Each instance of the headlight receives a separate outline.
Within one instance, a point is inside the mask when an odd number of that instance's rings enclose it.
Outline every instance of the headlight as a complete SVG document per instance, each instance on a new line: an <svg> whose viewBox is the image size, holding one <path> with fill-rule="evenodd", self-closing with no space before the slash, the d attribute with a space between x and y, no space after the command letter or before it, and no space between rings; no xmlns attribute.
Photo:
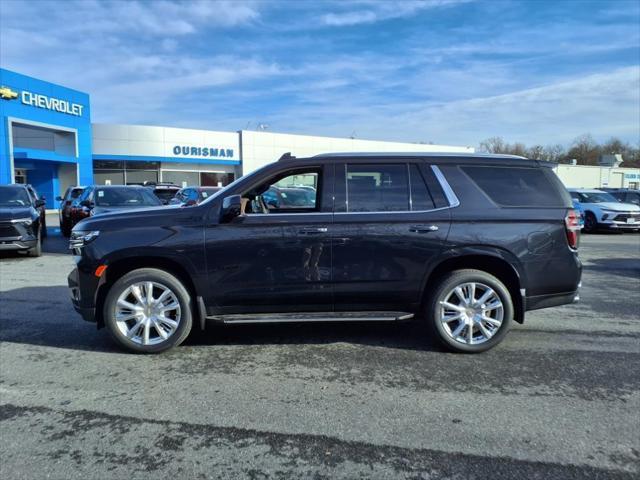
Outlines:
<svg viewBox="0 0 640 480"><path fill-rule="evenodd" d="M94 240L99 236L100 232L98 231L72 231L69 243L69 249L81 248L85 246Z"/></svg>
<svg viewBox="0 0 640 480"><path fill-rule="evenodd" d="M33 221L30 217L27 217L23 218L19 218L10 220L10 223L16 224L18 223L22 223L28 226L32 224L34 222Z"/></svg>

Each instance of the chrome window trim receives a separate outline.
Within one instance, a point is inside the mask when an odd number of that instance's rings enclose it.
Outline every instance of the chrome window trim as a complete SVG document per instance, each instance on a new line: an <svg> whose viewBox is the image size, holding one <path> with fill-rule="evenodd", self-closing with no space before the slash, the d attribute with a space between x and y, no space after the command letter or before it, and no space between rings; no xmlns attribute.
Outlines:
<svg viewBox="0 0 640 480"><path fill-rule="evenodd" d="M460 205L460 202L438 166L431 164L431 168L445 195L449 204L448 206L425 210L380 211L360 212L333 212L283 213L271 214L279 217L286 216L313 215L355 215L406 214L416 214L434 212L456 207ZM270 214L251 213L253 214L244 214L248 216L262 216ZM347 172L347 164L345 164L345 180ZM347 199L348 197L348 189L345 184ZM409 189L411 188L409 182Z"/></svg>
<svg viewBox="0 0 640 480"><path fill-rule="evenodd" d="M438 166L434 165L430 165L433 172L441 186L449 203L449 208L454 208L460 205L459 199L457 197L441 171Z"/></svg>

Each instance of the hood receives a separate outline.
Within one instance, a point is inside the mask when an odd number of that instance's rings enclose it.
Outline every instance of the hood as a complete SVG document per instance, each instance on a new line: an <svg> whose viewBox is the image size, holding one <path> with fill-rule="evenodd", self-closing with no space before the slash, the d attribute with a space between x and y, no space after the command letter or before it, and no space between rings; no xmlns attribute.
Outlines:
<svg viewBox="0 0 640 480"><path fill-rule="evenodd" d="M626 212L633 212L640 211L640 207L634 204L617 202L603 202L596 204L601 208L607 210Z"/></svg>
<svg viewBox="0 0 640 480"><path fill-rule="evenodd" d="M93 216L102 216L107 214L111 214L116 215L123 213L143 213L143 214L160 209L164 209L167 207L158 205L160 206L138 207L107 207L95 206L93 209Z"/></svg>
<svg viewBox="0 0 640 480"><path fill-rule="evenodd" d="M196 207L188 208L183 208L179 205L171 205L169 206L163 206L139 208L110 208L95 207L93 215L82 220L73 228L76 230L107 230L129 228L152 225L172 225L184 218L197 216Z"/></svg>
<svg viewBox="0 0 640 480"><path fill-rule="evenodd" d="M33 217L33 208L26 206L19 206L17 207L0 207L0 221L6 221L14 219L19 218Z"/></svg>

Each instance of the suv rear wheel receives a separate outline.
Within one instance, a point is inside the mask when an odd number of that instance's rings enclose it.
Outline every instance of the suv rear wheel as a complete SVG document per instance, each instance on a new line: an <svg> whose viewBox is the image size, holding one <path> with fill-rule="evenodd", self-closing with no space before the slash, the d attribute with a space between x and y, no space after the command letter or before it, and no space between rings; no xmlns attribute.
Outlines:
<svg viewBox="0 0 640 480"><path fill-rule="evenodd" d="M192 329L191 296L186 288L177 278L165 271L151 268L145 268L129 272L113 284L106 297L104 307L105 324L116 342L130 351L140 353L156 353L167 350L182 343Z"/></svg>
<svg viewBox="0 0 640 480"><path fill-rule="evenodd" d="M508 289L498 278L484 271L468 269L454 271L441 278L427 304L427 321L430 329L442 344L452 351L474 353L485 351L493 347L503 339L509 329L513 316L513 303Z"/></svg>

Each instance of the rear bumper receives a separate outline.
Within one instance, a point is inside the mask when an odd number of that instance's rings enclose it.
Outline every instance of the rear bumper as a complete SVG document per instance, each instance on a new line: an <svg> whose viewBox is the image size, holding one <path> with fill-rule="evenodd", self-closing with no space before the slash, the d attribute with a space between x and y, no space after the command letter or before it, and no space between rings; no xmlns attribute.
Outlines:
<svg viewBox="0 0 640 480"><path fill-rule="evenodd" d="M526 310L528 311L559 306L569 304L575 303L580 300L579 293L579 289L575 290L575 291L556 294L545 295L526 297Z"/></svg>

